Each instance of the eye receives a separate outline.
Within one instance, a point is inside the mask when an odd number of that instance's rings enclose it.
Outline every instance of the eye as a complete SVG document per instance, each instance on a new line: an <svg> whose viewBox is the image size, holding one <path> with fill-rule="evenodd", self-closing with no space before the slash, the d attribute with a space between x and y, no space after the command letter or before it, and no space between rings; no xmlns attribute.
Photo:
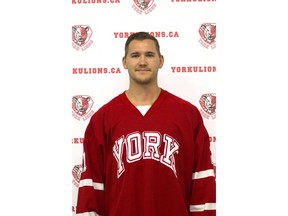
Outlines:
<svg viewBox="0 0 288 216"><path fill-rule="evenodd" d="M149 52L145 54L147 55L145 56L150 57L154 57L155 55L153 52Z"/></svg>
<svg viewBox="0 0 288 216"><path fill-rule="evenodd" d="M139 54L132 54L131 56L132 58L136 58L139 57Z"/></svg>

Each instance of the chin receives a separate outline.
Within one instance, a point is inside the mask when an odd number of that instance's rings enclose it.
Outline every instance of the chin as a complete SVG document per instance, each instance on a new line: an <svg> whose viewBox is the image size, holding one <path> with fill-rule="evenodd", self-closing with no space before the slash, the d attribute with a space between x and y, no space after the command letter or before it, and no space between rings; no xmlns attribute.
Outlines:
<svg viewBox="0 0 288 216"><path fill-rule="evenodd" d="M134 81L138 84L140 84L144 85L148 84L152 82L151 79L137 79Z"/></svg>

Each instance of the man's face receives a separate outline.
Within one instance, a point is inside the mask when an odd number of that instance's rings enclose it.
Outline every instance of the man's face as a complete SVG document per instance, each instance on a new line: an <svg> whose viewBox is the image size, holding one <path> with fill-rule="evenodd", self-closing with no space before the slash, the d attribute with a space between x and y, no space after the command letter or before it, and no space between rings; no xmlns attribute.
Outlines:
<svg viewBox="0 0 288 216"><path fill-rule="evenodd" d="M125 69L127 69L130 77L130 81L136 84L140 85L153 83L157 83L157 79L158 69L162 67L164 62L164 58L158 54L154 41L146 39L141 41L137 40L133 40L129 45L128 49L127 56L123 58L122 62Z"/></svg>

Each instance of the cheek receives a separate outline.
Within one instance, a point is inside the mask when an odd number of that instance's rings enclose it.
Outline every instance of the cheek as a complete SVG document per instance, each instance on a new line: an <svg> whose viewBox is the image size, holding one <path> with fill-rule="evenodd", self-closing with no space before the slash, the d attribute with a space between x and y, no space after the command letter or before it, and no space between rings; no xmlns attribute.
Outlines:
<svg viewBox="0 0 288 216"><path fill-rule="evenodd" d="M128 61L130 62L125 61L124 63L123 61L123 65L125 69L131 68L135 68L137 64L136 62Z"/></svg>

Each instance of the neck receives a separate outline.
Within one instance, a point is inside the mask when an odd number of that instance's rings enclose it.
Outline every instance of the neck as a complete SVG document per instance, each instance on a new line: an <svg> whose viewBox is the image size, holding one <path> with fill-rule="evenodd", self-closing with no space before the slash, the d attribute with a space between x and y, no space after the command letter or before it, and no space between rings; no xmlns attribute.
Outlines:
<svg viewBox="0 0 288 216"><path fill-rule="evenodd" d="M161 91L161 89L157 86L156 86L152 88L131 88L131 87L127 90L125 92L126 95L129 100L134 106L147 105L152 105L157 99Z"/></svg>

